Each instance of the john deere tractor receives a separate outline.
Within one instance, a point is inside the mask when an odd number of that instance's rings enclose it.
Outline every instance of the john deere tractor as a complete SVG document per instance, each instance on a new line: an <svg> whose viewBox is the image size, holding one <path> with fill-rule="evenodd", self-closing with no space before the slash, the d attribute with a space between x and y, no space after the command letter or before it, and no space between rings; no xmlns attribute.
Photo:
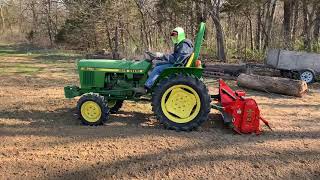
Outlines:
<svg viewBox="0 0 320 180"><path fill-rule="evenodd" d="M135 60L101 60L85 59L78 61L78 68L81 86L68 86L64 88L66 98L74 98L80 96L77 106L78 115L83 124L88 125L100 125L106 122L110 113L117 113L121 107L124 100L132 100L137 101L141 99L140 95L136 93L135 89L143 87L148 77L148 72L152 71L152 62L149 60L133 61ZM194 52L187 62L186 66L179 66L170 68L163 71L152 88L150 93L152 97L152 108L158 120L168 129L187 131L193 130L207 120L210 109L210 96L206 87L202 80L203 69L199 60L198 60L202 43L204 38L205 28L205 23L201 23L195 41Z"/></svg>

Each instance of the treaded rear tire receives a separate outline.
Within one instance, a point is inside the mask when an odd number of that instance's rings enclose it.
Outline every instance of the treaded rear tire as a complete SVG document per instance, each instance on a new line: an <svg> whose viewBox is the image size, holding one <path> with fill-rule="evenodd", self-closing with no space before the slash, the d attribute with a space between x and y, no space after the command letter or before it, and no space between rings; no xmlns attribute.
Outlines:
<svg viewBox="0 0 320 180"><path fill-rule="evenodd" d="M105 100L104 97L99 95L100 94L89 93L88 94L84 94L79 100L77 104L77 114L83 125L95 126L102 125L108 119L109 115L109 109ZM98 104L101 109L101 116L98 121L94 122L90 122L88 121L82 116L81 111L81 106L88 101L92 101Z"/></svg>
<svg viewBox="0 0 320 180"><path fill-rule="evenodd" d="M211 101L209 93L207 88L203 82L194 76L190 75L179 74L175 74L162 80L157 86L152 96L152 107L153 111L160 123L164 125L164 128L179 131L191 131L200 126L207 120L211 109L210 105ZM194 119L189 122L185 123L177 123L172 121L166 117L162 110L161 105L161 101L162 97L166 91L166 90L175 85L186 85L190 87L196 91L200 98L201 106L200 112L198 114Z"/></svg>

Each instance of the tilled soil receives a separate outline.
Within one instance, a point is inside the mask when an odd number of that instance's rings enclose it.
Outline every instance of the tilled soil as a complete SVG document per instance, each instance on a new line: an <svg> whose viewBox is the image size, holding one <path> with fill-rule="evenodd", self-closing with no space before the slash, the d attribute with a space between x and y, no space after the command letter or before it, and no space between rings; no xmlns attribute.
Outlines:
<svg viewBox="0 0 320 180"><path fill-rule="evenodd" d="M0 58L0 114L0 169L1 179L175 179L320 179L320 96L319 85L314 85L309 93L302 98L298 98L252 91L248 91L249 96L255 98L259 104L263 115L269 121L274 131L266 129L261 136L251 135L236 135L222 125L221 118L217 111L212 111L208 122L196 131L192 132L176 132L163 129L152 114L150 102L142 102L138 103L127 101L119 113L111 116L109 121L104 126L94 127L82 126L75 116L75 108L77 100L68 100L64 98L63 87L68 84L77 84L78 80L73 61L55 61L51 63L27 57L4 57ZM12 68L19 66L39 67L36 72L22 72ZM216 92L216 84L210 84L210 89Z"/></svg>

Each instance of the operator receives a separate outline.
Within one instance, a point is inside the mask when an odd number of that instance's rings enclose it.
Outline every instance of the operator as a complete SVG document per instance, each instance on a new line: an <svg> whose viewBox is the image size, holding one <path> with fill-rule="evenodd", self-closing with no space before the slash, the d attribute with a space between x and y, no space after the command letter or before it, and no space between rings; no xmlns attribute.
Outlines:
<svg viewBox="0 0 320 180"><path fill-rule="evenodd" d="M145 84L145 86L146 90L150 90L154 84L157 79L164 70L171 67L184 66L185 66L189 58L192 54L194 50L192 41L186 38L185 32L184 32L183 28L179 27L176 27L171 33L171 39L174 45L174 52L171 54L164 55L156 59L161 61L157 63L156 63L155 67L151 73Z"/></svg>

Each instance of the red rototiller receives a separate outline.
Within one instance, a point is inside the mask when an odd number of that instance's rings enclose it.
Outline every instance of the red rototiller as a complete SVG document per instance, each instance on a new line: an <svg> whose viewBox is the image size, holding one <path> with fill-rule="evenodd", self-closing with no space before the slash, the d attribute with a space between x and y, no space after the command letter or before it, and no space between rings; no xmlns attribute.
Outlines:
<svg viewBox="0 0 320 180"><path fill-rule="evenodd" d="M269 124L265 119L261 117L260 111L256 102L254 99L245 97L246 94L247 93L241 90L233 91L224 81L220 79L219 82L219 94L212 96L212 99L218 103L212 105L212 108L220 111L223 117L224 123L228 125L236 132L240 134L247 134L254 133L258 135L261 134L260 120L271 130L272 130Z"/></svg>

